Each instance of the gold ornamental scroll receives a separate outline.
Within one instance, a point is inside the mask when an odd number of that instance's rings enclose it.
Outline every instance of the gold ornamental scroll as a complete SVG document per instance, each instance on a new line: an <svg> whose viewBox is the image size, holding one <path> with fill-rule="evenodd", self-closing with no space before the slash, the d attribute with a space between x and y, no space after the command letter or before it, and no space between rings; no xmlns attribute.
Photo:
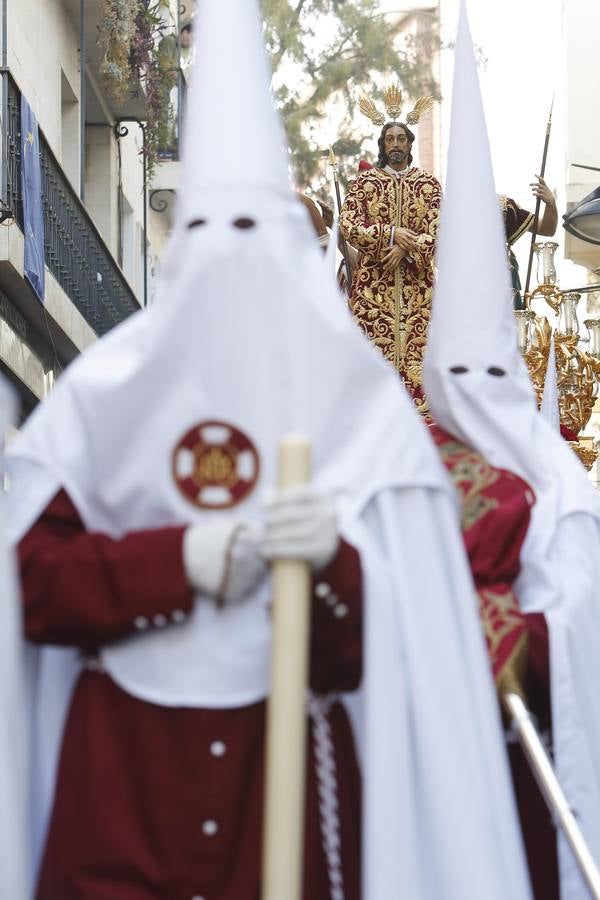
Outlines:
<svg viewBox="0 0 600 900"><path fill-rule="evenodd" d="M273 562L273 637L271 691L268 703L267 717L265 795L263 842L263 877L262 900L300 900L302 889L306 767L306 698L308 675L311 576L309 565L302 561L281 559ZM310 445L305 437L290 434L281 441L279 453L279 487L286 487L307 483L310 473Z"/></svg>

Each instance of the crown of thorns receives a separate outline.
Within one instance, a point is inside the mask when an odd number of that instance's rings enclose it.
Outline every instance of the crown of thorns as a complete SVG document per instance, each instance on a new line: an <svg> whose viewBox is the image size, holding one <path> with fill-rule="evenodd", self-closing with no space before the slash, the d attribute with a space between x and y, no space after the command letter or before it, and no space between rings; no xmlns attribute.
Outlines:
<svg viewBox="0 0 600 900"><path fill-rule="evenodd" d="M394 85L385 90L383 94L384 104L389 118L393 123L399 120L402 108L402 94L399 88ZM372 99L366 96L361 96L359 103L360 111L377 126L382 127L386 120ZM419 98L414 107L408 114L406 118L407 124L413 125L418 123L422 115L432 108L434 101L433 97L426 95Z"/></svg>

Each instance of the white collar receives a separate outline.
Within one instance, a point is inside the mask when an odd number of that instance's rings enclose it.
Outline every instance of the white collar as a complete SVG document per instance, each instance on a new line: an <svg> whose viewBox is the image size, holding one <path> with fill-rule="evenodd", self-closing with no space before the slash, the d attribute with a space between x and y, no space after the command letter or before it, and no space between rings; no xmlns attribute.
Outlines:
<svg viewBox="0 0 600 900"><path fill-rule="evenodd" d="M383 171L390 175L394 176L399 178L405 175L409 171L410 165L405 169L398 171L394 169L388 164L384 167Z"/></svg>

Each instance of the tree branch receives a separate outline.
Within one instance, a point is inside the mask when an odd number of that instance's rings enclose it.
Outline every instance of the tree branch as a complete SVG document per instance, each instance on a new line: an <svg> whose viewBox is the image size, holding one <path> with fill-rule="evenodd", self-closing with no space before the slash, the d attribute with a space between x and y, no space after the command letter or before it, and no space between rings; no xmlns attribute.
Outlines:
<svg viewBox="0 0 600 900"><path fill-rule="evenodd" d="M281 41L279 49L273 58L273 73L277 70L288 48L284 36L281 34ZM292 18L285 33L290 33L293 27L298 24L302 10L305 4L306 0L299 0L293 13Z"/></svg>

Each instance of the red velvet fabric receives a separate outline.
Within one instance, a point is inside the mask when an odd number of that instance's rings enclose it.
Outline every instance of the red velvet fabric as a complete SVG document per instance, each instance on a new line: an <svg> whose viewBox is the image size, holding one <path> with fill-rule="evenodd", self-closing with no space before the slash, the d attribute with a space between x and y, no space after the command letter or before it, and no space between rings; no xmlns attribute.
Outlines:
<svg viewBox="0 0 600 900"><path fill-rule="evenodd" d="M560 433L563 438L567 441L577 441L577 434L571 429L567 426L562 424L560 426Z"/></svg>
<svg viewBox="0 0 600 900"><path fill-rule="evenodd" d="M535 900L560 900L559 879L556 832L548 809L520 745L512 744L509 748L509 757L523 835ZM528 634L528 664L524 686L529 705L536 717L540 731L545 734L551 734L550 674L549 663L549 640L545 616L541 613L525 614Z"/></svg>
<svg viewBox="0 0 600 900"><path fill-rule="evenodd" d="M134 631L134 621L139 615L150 619L159 614L168 618L174 611L191 612L193 594L187 583L183 567L182 544L184 526L130 533L121 540L115 540L103 534L85 532L77 512L65 491L60 491L49 505L40 519L25 536L19 545L19 559L23 593L26 636L33 643L94 647L122 638Z"/></svg>
<svg viewBox="0 0 600 900"><path fill-rule="evenodd" d="M193 900L259 900L260 871L264 725L265 704L226 710L165 708L136 699L119 688L106 674L85 671L78 680L64 735L53 811L36 896L38 900ZM181 551L182 529L161 529L128 535L121 542L86 532L66 492L60 492L20 544L26 633L40 643L72 644L89 650L134 630L134 618L190 609L193 601L184 576ZM317 579L331 590L327 597L314 596L312 612L311 687L319 693L357 688L362 674L362 584L358 553L343 542L335 560ZM343 708L336 704L330 715L336 758L346 899L360 900L360 783L350 727ZM330 900L330 890L322 847L313 754L310 742L307 793L304 900ZM205 823L217 823L216 834L205 834Z"/></svg>
<svg viewBox="0 0 600 900"><path fill-rule="evenodd" d="M473 527L462 533L477 589L484 587L511 588L520 571L520 552L529 527L531 505L527 498L527 492L533 498L533 493L525 482L516 476L503 470L496 470L499 479L483 492L497 502L497 506L488 510Z"/></svg>
<svg viewBox="0 0 600 900"><path fill-rule="evenodd" d="M166 709L140 701L123 692L106 675L91 673L82 674L75 695L65 733L54 811L37 896L38 900L191 900L194 896L213 900L260 900L260 878L265 704L233 710ZM339 704L330 714L336 754L346 897L359 898L359 843L358 774L348 722ZM310 738L305 839L305 877L304 900L331 900L322 848L312 742ZM217 822L218 833L207 835L202 831L205 822ZM222 757L212 753L216 741L226 747Z"/></svg>

